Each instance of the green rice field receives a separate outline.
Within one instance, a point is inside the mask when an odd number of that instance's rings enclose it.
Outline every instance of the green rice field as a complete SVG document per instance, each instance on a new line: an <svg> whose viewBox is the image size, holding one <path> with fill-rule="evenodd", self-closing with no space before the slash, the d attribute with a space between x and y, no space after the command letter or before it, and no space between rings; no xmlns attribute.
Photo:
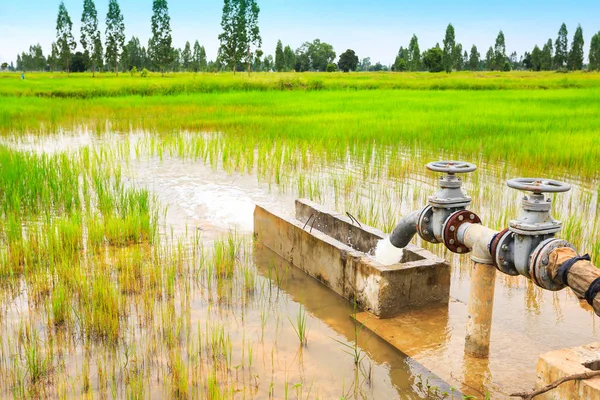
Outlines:
<svg viewBox="0 0 600 400"><path fill-rule="evenodd" d="M260 399L459 398L466 394L481 398L532 387L539 352L591 342L596 334L597 318L569 292L546 293L521 277L498 276L497 295L512 314L498 313L496 326L508 325L522 335L548 334L547 342L527 345L516 356L519 377L505 386L491 378L462 388L446 384L350 321L356 307L323 289L317 282L260 252L252 243L252 204L260 202L290 212L295 197L304 197L355 216L358 220L389 233L402 216L423 206L436 187L436 176L423 168L428 160L460 159L478 164L478 170L464 177L466 190L473 198L472 207L491 228L503 228L519 214L521 194L506 187L506 179L521 176L539 176L571 182L573 190L553 196L553 216L563 222L562 236L598 261L600 252L600 73L342 73L172 74L151 76L67 74L0 74L0 398L161 398ZM469 260L416 240L453 264L452 297L467 299ZM568 335L575 328L582 336Z"/></svg>

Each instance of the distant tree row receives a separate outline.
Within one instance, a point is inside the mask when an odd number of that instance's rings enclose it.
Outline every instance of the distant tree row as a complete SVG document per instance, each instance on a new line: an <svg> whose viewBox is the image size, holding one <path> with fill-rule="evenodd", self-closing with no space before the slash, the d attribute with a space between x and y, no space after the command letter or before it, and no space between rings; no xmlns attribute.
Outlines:
<svg viewBox="0 0 600 400"><path fill-rule="evenodd" d="M563 23L555 40L549 39L541 48L537 45L518 59L516 51L507 56L505 36L501 30L498 34L494 46L490 46L483 57L474 44L469 51L456 41L453 24L448 25L442 43L421 52L417 36L413 35L407 47L400 47L393 64L389 67L380 63L371 64L370 58L359 59L352 48L345 51L335 64L336 54L332 45L318 39L304 43L294 51L288 44L284 47L280 39L275 49L275 56L265 55L261 48L262 40L258 24L260 9L256 0L224 0L221 24L222 32L218 37L220 43L217 60L208 62L205 49L196 39L193 48L188 40L183 49L173 48L167 0L153 0L151 24L152 35L146 46L142 46L139 39L134 36L125 44L125 23L117 0L109 0L103 43L98 25L98 18L94 0L84 0L79 43L83 51L75 51L77 45L72 32L72 22L64 3L60 2L56 24L56 41L52 43L50 54L46 58L39 44L30 46L29 51L17 55L16 66L3 64L1 69L36 70L93 71L126 71L147 69L157 71L212 71L231 70L235 73L242 70L253 71L345 71L413 71L448 72L466 70L506 71L516 69L539 70L580 70L584 68L584 43L582 27L578 26L569 47L567 26ZM588 70L600 70L600 31L593 36L590 45Z"/></svg>
<svg viewBox="0 0 600 400"><path fill-rule="evenodd" d="M497 71L507 71L515 69L539 70L580 70L584 68L584 45L583 32L580 25L576 30L569 49L567 26L563 23L554 42L550 38L541 50L537 44L531 52L526 52L518 61L516 51L507 56L505 36L502 30L498 33L494 47L490 46L483 58L474 44L469 53L463 49L463 45L455 42L455 30L451 23L447 26L442 48L439 43L421 54L416 34L411 39L408 48L400 47L392 67L393 71L413 71L448 72L466 70L476 71L480 70ZM600 31L593 36L590 46L588 70L600 70Z"/></svg>
<svg viewBox="0 0 600 400"><path fill-rule="evenodd" d="M17 55L16 70L30 71L35 70L59 70L81 72L88 70L94 72L102 70L124 71L148 69L160 71L206 71L208 67L205 48L196 40L193 47L187 41L183 50L172 47L170 19L166 0L153 0L153 15L151 21L152 35L146 47L142 46L139 39L134 36L125 45L125 28L124 19L117 0L109 0L109 7L106 19L105 41L102 43L94 0L84 0L81 20L80 43L83 51L75 51L77 44L72 32L72 20L63 2L60 3L56 24L56 41L52 43L50 54L46 58L39 44L30 47L29 52Z"/></svg>

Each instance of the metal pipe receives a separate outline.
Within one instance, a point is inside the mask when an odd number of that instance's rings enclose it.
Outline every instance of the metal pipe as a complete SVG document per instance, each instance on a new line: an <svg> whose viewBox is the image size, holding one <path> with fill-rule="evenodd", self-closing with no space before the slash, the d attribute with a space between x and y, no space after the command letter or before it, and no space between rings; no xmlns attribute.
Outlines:
<svg viewBox="0 0 600 400"><path fill-rule="evenodd" d="M417 224L419 216L422 211L416 211L409 214L402 218L392 233L389 238L390 242L397 248L405 248L417 232Z"/></svg>
<svg viewBox="0 0 600 400"><path fill-rule="evenodd" d="M477 358L484 358L488 356L489 352L494 296L496 269L490 265L473 262L471 270L470 287L470 295L468 305L468 310L467 333L465 340L465 354Z"/></svg>
<svg viewBox="0 0 600 400"><path fill-rule="evenodd" d="M493 265L494 263L489 251L489 244L498 232L480 224L475 224L466 222L459 226L457 237L460 243L464 244L468 249L472 251L471 255L471 259L475 262L489 265Z"/></svg>

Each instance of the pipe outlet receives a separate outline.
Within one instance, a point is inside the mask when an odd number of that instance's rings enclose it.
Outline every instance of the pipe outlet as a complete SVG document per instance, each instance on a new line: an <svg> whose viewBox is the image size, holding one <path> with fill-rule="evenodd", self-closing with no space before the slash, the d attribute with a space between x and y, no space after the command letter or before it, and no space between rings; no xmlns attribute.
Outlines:
<svg viewBox="0 0 600 400"><path fill-rule="evenodd" d="M421 213L421 211L415 211L403 217L393 231L389 238L390 242L397 248L403 248L407 246L417 232L417 224L419 216Z"/></svg>

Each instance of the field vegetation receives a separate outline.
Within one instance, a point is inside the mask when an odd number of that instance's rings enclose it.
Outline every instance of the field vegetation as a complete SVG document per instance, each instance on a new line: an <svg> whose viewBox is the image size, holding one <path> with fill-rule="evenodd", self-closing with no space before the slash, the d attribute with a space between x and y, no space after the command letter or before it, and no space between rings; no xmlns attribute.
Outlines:
<svg viewBox="0 0 600 400"><path fill-rule="evenodd" d="M329 352L336 352L355 379L334 387L303 369L317 362L324 332L302 284L293 299L280 290L303 279L277 264L254 262L251 239L233 232L213 242L204 242L194 229L183 237L173 236L161 223L165 210L150 189L137 185L130 165L135 157L163 164L178 159L241 175L251 174L274 191L306 197L351 214L361 221L390 232L400 216L423 205L436 185L435 174L426 174L422 164L433 159L460 158L477 163L481 169L465 178L476 209L487 224L500 229L519 213L519 194L504 187L504 180L516 176L541 175L574 183L572 193L554 196L554 215L565 223L561 235L597 259L600 255L598 170L600 113L600 76L594 73L562 74L513 73L505 75L343 74L258 74L243 76L177 74L157 77L106 76L29 74L24 81L2 74L0 92L0 243L0 329L0 394L20 397L87 396L144 398L154 394L179 398L232 398L245 397L286 398L389 396L387 381L382 368L372 364L367 336L348 323L344 334L325 340ZM49 152L51 142L89 131L102 144L76 150ZM323 82L322 90L310 90L308 82L282 91L277 82L291 80ZM23 149L26 141L40 143L40 152ZM410 396L420 391L414 380L408 383ZM247 81L266 86L263 91L246 87ZM499 277L512 286L523 285L511 277ZM465 90L473 85L504 90ZM452 86L436 91L435 80ZM138 91L157 85L146 95ZM186 86L211 90L182 90ZM562 85L565 78L576 86Z"/></svg>
<svg viewBox="0 0 600 400"><path fill-rule="evenodd" d="M600 74L595 72L577 72L569 73L520 71L506 72L491 72L487 71L471 72L464 71L450 74L433 74L422 72L408 72L397 74L381 72L343 74L345 73L254 73L249 76L243 73L235 75L220 73L174 73L163 76L159 73L149 73L143 78L140 73L121 73L118 77L111 73L98 73L93 80L91 73L66 74L61 72L49 73L26 73L23 81L20 74L4 72L0 72L0 96L34 97L57 97L80 98L109 97L135 95L146 96L247 91L301 91L346 90L350 91L383 89L436 90L514 90L584 88L600 88Z"/></svg>

